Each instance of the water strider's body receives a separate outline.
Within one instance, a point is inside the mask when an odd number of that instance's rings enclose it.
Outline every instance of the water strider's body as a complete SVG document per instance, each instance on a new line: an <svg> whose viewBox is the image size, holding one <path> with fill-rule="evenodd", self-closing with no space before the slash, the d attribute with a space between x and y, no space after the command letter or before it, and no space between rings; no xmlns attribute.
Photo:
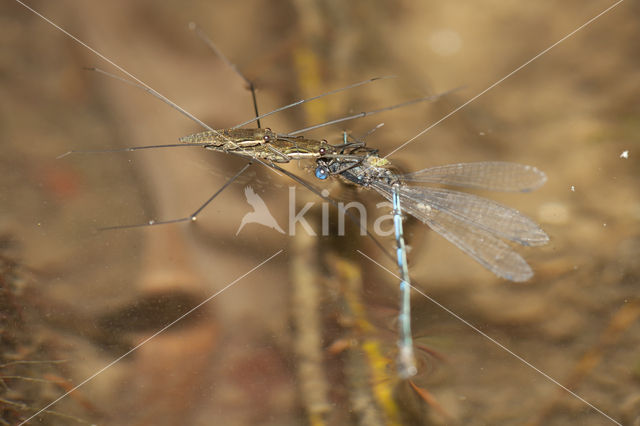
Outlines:
<svg viewBox="0 0 640 426"><path fill-rule="evenodd" d="M206 131L197 133L179 138L180 143L191 144L200 144L206 149L239 155L245 157L258 159L276 163L287 163L293 160L316 159L320 157L321 147L328 151L334 152L335 148L324 141L320 141L299 136L284 136L277 133L268 128L241 129L233 128L213 131Z"/></svg>

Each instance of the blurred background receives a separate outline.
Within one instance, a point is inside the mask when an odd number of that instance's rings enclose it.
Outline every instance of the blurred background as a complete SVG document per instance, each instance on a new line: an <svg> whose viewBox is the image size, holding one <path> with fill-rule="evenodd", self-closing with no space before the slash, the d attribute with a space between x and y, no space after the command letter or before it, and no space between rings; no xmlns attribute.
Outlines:
<svg viewBox="0 0 640 426"><path fill-rule="evenodd" d="M322 199L261 165L254 165L203 212L196 223L104 231L97 228L187 217L247 162L197 147L56 157L72 149L97 150L176 143L178 137L203 130L199 126L140 89L84 69L96 66L114 73L118 71L13 1L0 5L0 95L1 140L0 221L2 331L3 421L15 425L133 348L185 312L235 281L231 287L37 417L39 424L205 425L286 424L608 424L604 417L417 293L412 296L419 374L411 381L400 381L395 373L398 284L391 275L356 252L357 248L395 272L394 264L350 223L347 237L312 237L298 227L295 238L252 223L236 234L241 218L251 210L244 197L246 185L262 197L280 226L287 230L291 188L295 188L297 212L310 201L309 222L319 231ZM640 422L639 301L640 253L639 80L637 68L638 4L626 1L389 158L405 171L450 163L499 160L531 164L548 173L547 185L531 194L483 194L518 209L541 224L552 240L545 248L518 248L536 273L532 280L518 284L500 280L421 223L406 222L410 269L414 285L624 425ZM506 1L452 2L318 1L116 1L101 3L66 0L55 2L33 1L30 5L216 129L230 127L253 117L251 97L244 82L187 28L194 20L256 87L260 112L371 77L396 76L269 117L262 124L282 133L353 113L367 111L460 87L439 101L417 105L315 131L308 135L338 143L344 130L359 138L380 123L386 124L366 139L385 155L612 4L606 1L530 2ZM374 213L380 196L332 182L320 186L303 162L293 162L287 169L329 192L337 201L364 201ZM281 249L281 253L241 280L236 280ZM391 252L395 241L381 239Z"/></svg>

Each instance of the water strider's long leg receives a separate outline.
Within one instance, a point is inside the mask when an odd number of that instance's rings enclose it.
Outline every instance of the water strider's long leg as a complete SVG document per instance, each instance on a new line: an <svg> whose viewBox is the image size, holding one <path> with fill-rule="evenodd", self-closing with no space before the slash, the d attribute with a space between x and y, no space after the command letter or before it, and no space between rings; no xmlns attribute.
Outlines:
<svg viewBox="0 0 640 426"><path fill-rule="evenodd" d="M155 222L155 220L145 224L140 224L105 227L99 229L101 230L109 230L124 229L157 225L194 221L196 220L198 214L205 208L223 191L241 175L247 169L251 166L252 162L248 162L231 178L212 195L209 199L190 215L186 217L164 221Z"/></svg>
<svg viewBox="0 0 640 426"><path fill-rule="evenodd" d="M407 101L390 106L381 108L375 110L367 111L339 118L300 129L286 134L286 136L295 136L312 130L356 119L361 118L388 111L416 104L422 102L434 101L444 96L460 89L461 88L456 88L440 93Z"/></svg>
<svg viewBox="0 0 640 426"><path fill-rule="evenodd" d="M234 128L242 127L253 122L257 122L261 119L276 113L313 101L344 91L381 80L392 78L395 78L392 76L383 76L381 77L375 77L355 83L323 93L319 95L296 101L263 114L259 115L254 118L238 124L233 127ZM323 123L318 126L321 127L336 123L331 122L329 123Z"/></svg>

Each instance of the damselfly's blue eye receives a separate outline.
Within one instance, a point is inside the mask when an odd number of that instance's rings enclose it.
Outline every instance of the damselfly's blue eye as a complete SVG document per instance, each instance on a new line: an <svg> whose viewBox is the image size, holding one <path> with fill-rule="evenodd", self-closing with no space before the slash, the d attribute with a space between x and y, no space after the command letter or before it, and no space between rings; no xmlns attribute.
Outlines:
<svg viewBox="0 0 640 426"><path fill-rule="evenodd" d="M315 171L315 176L319 179L324 180L328 177L329 173L329 171L327 167L325 166L318 166Z"/></svg>

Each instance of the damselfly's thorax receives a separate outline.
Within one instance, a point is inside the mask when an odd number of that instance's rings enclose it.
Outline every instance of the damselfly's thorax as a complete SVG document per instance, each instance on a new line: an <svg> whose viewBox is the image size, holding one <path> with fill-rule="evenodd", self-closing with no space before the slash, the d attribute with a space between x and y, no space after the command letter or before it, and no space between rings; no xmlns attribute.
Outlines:
<svg viewBox="0 0 640 426"><path fill-rule="evenodd" d="M317 161L316 177L323 179L330 175L338 175L348 182L361 186L367 187L373 182L383 182L390 185L400 183L399 175L397 171L388 160L379 157L376 151L372 151L360 157L354 156L348 156L342 157L339 155L319 158Z"/></svg>

